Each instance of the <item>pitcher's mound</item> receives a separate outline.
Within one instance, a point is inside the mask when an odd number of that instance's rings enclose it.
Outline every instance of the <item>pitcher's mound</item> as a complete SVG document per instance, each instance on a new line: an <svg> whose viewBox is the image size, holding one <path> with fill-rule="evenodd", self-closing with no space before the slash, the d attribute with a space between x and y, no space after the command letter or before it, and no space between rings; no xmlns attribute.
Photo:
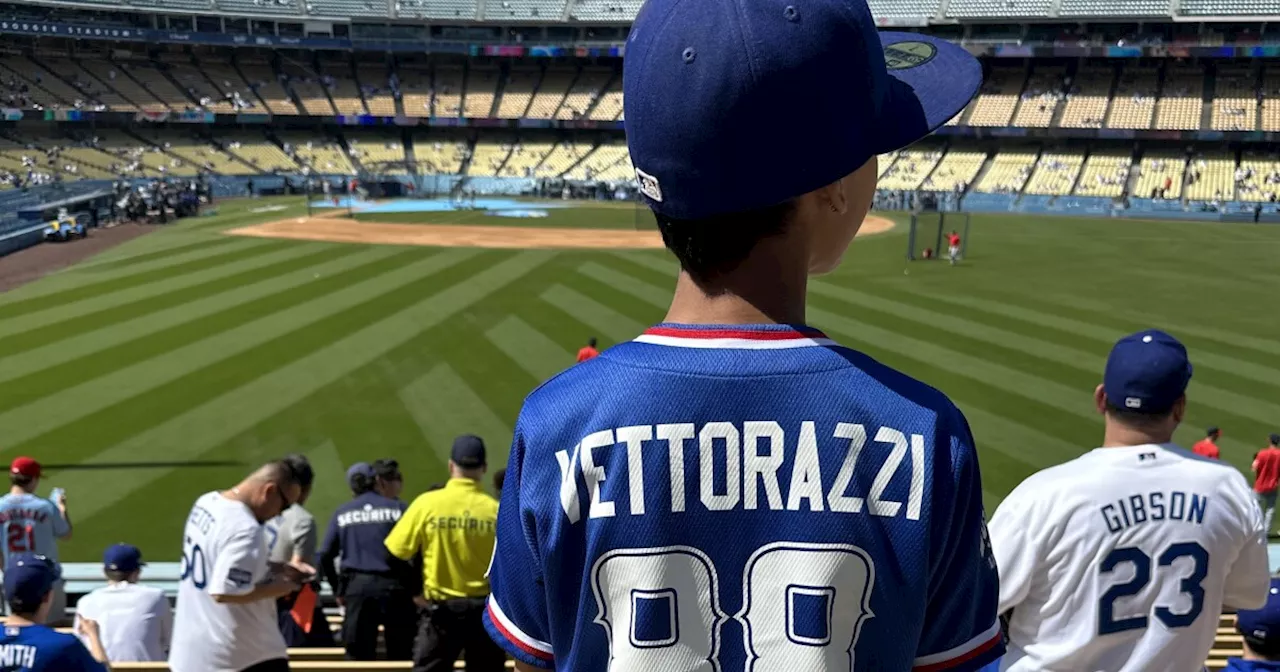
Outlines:
<svg viewBox="0 0 1280 672"><path fill-rule="evenodd" d="M302 217L229 230L228 235L348 243L513 249L663 249L662 237L655 231L425 224L381 223L334 217ZM893 228L893 222L881 217L869 216L859 232L859 236L883 232Z"/></svg>

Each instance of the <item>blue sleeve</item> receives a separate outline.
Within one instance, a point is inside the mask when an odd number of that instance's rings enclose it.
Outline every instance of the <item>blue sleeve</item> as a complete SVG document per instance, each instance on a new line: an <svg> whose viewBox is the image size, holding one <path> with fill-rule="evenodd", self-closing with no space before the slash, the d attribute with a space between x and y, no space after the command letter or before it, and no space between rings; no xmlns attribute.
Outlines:
<svg viewBox="0 0 1280 672"><path fill-rule="evenodd" d="M61 672L107 672L107 667L93 658L86 646L76 637L69 635L65 635L66 639L58 656L53 660L49 669Z"/></svg>
<svg viewBox="0 0 1280 672"><path fill-rule="evenodd" d="M541 562L536 553L536 531L533 527L533 513L526 511L525 504L540 493L524 491L524 443L521 430L517 425L497 519L497 538L488 576L491 586L491 594L484 615L484 625L491 638L516 660L541 668L552 669L554 664L548 621L548 614Z"/></svg>
<svg viewBox="0 0 1280 672"><path fill-rule="evenodd" d="M999 580L985 525L981 481L975 445L967 422L959 410L953 408L951 420L941 427L935 443L934 483L932 508L933 536L938 542L931 554L931 571L926 618L913 668L917 672L973 672L998 659L1004 652L1003 636L998 619Z"/></svg>

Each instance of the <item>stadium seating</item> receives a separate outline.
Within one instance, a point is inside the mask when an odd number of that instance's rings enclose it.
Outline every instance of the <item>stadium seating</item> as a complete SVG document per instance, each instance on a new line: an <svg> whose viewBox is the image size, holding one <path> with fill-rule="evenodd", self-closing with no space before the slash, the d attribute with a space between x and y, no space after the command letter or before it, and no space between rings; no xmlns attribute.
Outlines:
<svg viewBox="0 0 1280 672"><path fill-rule="evenodd" d="M321 75L326 78L322 80L322 86L326 88L334 108L338 114L347 115L361 115L366 113L366 108L356 81L352 76L349 64L340 60L322 64Z"/></svg>
<svg viewBox="0 0 1280 672"><path fill-rule="evenodd" d="M284 89L270 66L262 63L247 63L242 60L239 64L239 69L251 91L261 99L271 114L282 115L295 115L299 114L298 108Z"/></svg>
<svg viewBox="0 0 1280 672"><path fill-rule="evenodd" d="M981 177L973 190L982 193L1016 194L1021 192L1033 170L1038 155L1032 151L1002 151L996 155L987 171Z"/></svg>
<svg viewBox="0 0 1280 672"><path fill-rule="evenodd" d="M1253 131L1257 125L1257 102L1256 80L1253 72L1247 69L1218 68L1215 80L1215 90L1212 105L1211 125L1214 130L1235 131Z"/></svg>
<svg viewBox="0 0 1280 672"><path fill-rule="evenodd" d="M370 114L381 116L394 116L396 112L396 102L390 91L388 73L385 65L361 64L357 68L356 74L362 87L364 87L364 97Z"/></svg>
<svg viewBox="0 0 1280 672"><path fill-rule="evenodd" d="M878 155L878 178L882 178L897 159L900 153L898 150L884 154Z"/></svg>
<svg viewBox="0 0 1280 672"><path fill-rule="evenodd" d="M238 133L218 138L227 152L261 172L297 172L299 167L282 149L270 141L250 133Z"/></svg>
<svg viewBox="0 0 1280 672"><path fill-rule="evenodd" d="M1121 72L1106 124L1107 128L1132 129L1150 129L1154 114L1158 80L1158 72L1153 68L1127 68Z"/></svg>
<svg viewBox="0 0 1280 672"><path fill-rule="evenodd" d="M544 158L542 162L534 171L534 176L538 178L546 178L559 177L589 154L592 148L591 144L565 141L560 143Z"/></svg>
<svg viewBox="0 0 1280 672"><path fill-rule="evenodd" d="M308 66L299 62L286 60L281 67L281 71L286 77L287 88L291 90L302 107L303 113L309 115L330 116L334 115L335 111L318 75Z"/></svg>
<svg viewBox="0 0 1280 672"><path fill-rule="evenodd" d="M1185 188L1185 196L1188 200L1199 201L1220 201L1233 200L1235 191L1234 182L1235 160L1226 154L1214 154L1193 158L1186 169L1192 174L1191 182Z"/></svg>
<svg viewBox="0 0 1280 672"><path fill-rule="evenodd" d="M528 118L539 119L552 119L566 97L573 78L573 72L557 69L547 69L543 75L535 93L524 116Z"/></svg>
<svg viewBox="0 0 1280 672"><path fill-rule="evenodd" d="M1068 128L1101 128L1106 116L1114 74L1114 70L1110 67L1088 66L1080 69L1069 87L1059 125Z"/></svg>
<svg viewBox="0 0 1280 672"><path fill-rule="evenodd" d="M473 149L472 157L469 165L468 174L472 176L497 176L502 166L506 161L516 141L515 137L503 134L489 136L477 141Z"/></svg>
<svg viewBox="0 0 1280 672"><path fill-rule="evenodd" d="M389 0L306 0L305 6L306 14L339 17L358 16L387 16L389 12Z"/></svg>
<svg viewBox="0 0 1280 672"><path fill-rule="evenodd" d="M1202 70L1170 66L1166 72L1161 95L1156 108L1155 128L1165 130L1195 130L1200 128L1203 106L1202 99L1204 84L1204 74Z"/></svg>
<svg viewBox="0 0 1280 672"><path fill-rule="evenodd" d="M403 144L399 137L388 134L375 134L356 137L348 137L349 156L365 169L385 174L403 174L407 172L405 164L408 158ZM458 168L455 168L448 173L456 173Z"/></svg>
<svg viewBox="0 0 1280 672"><path fill-rule="evenodd" d="M599 96L601 90L613 75L612 70L595 68L584 68L579 74L577 79L573 84L556 114L555 119L568 120L582 118Z"/></svg>
<svg viewBox="0 0 1280 672"><path fill-rule="evenodd" d="M83 93L85 98L92 103L98 103L106 106L112 111L134 112L138 109L108 86L80 67L79 63L68 58L43 57L41 61L48 69L73 85L75 89Z"/></svg>
<svg viewBox="0 0 1280 672"><path fill-rule="evenodd" d="M1047 152L1042 154L1024 190L1025 194L1042 195L1064 195L1072 191L1085 159L1081 153L1065 151Z"/></svg>
<svg viewBox="0 0 1280 672"><path fill-rule="evenodd" d="M630 21L638 12L644 0L569 0L569 17L581 21Z"/></svg>
<svg viewBox="0 0 1280 672"><path fill-rule="evenodd" d="M1264 74L1261 89L1263 100L1261 108L1261 131L1280 131L1280 67L1266 69Z"/></svg>
<svg viewBox="0 0 1280 672"><path fill-rule="evenodd" d="M467 74L466 87L463 104L465 118L486 118L491 116L496 95L496 91L500 76L499 70L491 67L471 66Z"/></svg>
<svg viewBox="0 0 1280 672"><path fill-rule="evenodd" d="M467 150L467 143L460 137L447 134L415 135L413 152L418 174L433 174L452 175L460 172ZM394 155L395 148L386 148L375 151L375 155ZM363 142L359 147L368 147ZM348 145L352 139L348 136ZM403 148L399 148L403 157Z"/></svg>
<svg viewBox="0 0 1280 672"><path fill-rule="evenodd" d="M918 189L941 159L943 152L936 150L912 149L902 151L892 165L881 177L878 185L879 189L894 190L911 190Z"/></svg>
<svg viewBox="0 0 1280 672"><path fill-rule="evenodd" d="M950 0L945 14L950 18L991 18L1012 19L1022 17L1043 17L1048 15L1054 0Z"/></svg>
<svg viewBox="0 0 1280 672"><path fill-rule="evenodd" d="M1109 152L1094 152L1085 160L1074 194L1082 196L1099 196L1115 198L1121 196L1128 183L1132 158L1129 153Z"/></svg>
<svg viewBox="0 0 1280 672"><path fill-rule="evenodd" d="M1252 202L1275 202L1280 199L1280 164L1275 155L1246 154L1240 161L1236 196L1238 200Z"/></svg>
<svg viewBox="0 0 1280 672"><path fill-rule="evenodd" d="M1186 160L1184 155L1171 152L1150 152L1144 156L1139 167L1139 176L1133 187L1132 194L1137 197L1150 198L1155 193L1156 197L1172 200L1181 199L1185 176ZM1163 189L1167 180L1170 185L1168 189Z"/></svg>
<svg viewBox="0 0 1280 672"><path fill-rule="evenodd" d="M1280 0L1182 0L1179 9L1180 13L1187 16L1271 16L1280 15Z"/></svg>
<svg viewBox="0 0 1280 672"><path fill-rule="evenodd" d="M401 18L474 20L478 18L479 0L396 0L395 7L397 16Z"/></svg>
<svg viewBox="0 0 1280 672"><path fill-rule="evenodd" d="M294 135L281 138L293 152L295 161L298 165L307 167L314 174L330 174L353 175L356 171L345 151L337 142L327 139L318 139L311 135Z"/></svg>
<svg viewBox="0 0 1280 672"><path fill-rule="evenodd" d="M872 14L877 19L892 19L897 18L918 20L922 17L935 17L939 11L941 0L868 0L868 4Z"/></svg>
<svg viewBox="0 0 1280 672"><path fill-rule="evenodd" d="M617 120L621 118L623 111L623 99L621 87L622 77L616 77L599 98L594 108L590 110L589 118L593 120Z"/></svg>
<svg viewBox="0 0 1280 672"><path fill-rule="evenodd" d="M434 96L432 108L432 116L443 117L456 117L461 115L464 78L464 71L462 67L446 67L442 66L435 68L433 86Z"/></svg>
<svg viewBox="0 0 1280 672"><path fill-rule="evenodd" d="M418 117L432 116L431 102L432 94L432 76L430 70L400 67L398 72L404 112L407 116Z"/></svg>
<svg viewBox="0 0 1280 672"><path fill-rule="evenodd" d="M1062 89L1065 72L1064 68L1044 67L1037 67L1028 80L1022 95L1011 125L1021 127L1048 127L1063 98Z"/></svg>
<svg viewBox="0 0 1280 672"><path fill-rule="evenodd" d="M948 151L933 171L924 181L920 187L925 190L942 191L964 191L977 175L987 157L986 152L953 150Z"/></svg>
<svg viewBox="0 0 1280 672"><path fill-rule="evenodd" d="M534 89L538 82L540 74L537 70L530 68L512 68L504 87L497 114L498 118L510 119L523 117L533 96Z"/></svg>
<svg viewBox="0 0 1280 672"><path fill-rule="evenodd" d="M532 177L535 169L553 149L554 145L548 142L536 142L520 141L514 147L501 172L501 176L512 177Z"/></svg>
<svg viewBox="0 0 1280 672"><path fill-rule="evenodd" d="M180 110L193 109L196 104L195 100L184 91L174 84L165 70L150 62L129 62L122 64L131 76L158 99L164 103L172 110Z"/></svg>
<svg viewBox="0 0 1280 672"><path fill-rule="evenodd" d="M223 63L202 58L199 67L210 82L215 85L224 99L229 95L235 103L225 101L212 108L216 111L230 110L234 112L237 105L241 107L243 111L260 114L272 110L264 109L264 104L235 67L228 63ZM292 114L296 112L290 111L283 113Z"/></svg>
<svg viewBox="0 0 1280 672"><path fill-rule="evenodd" d="M1078 16L1085 17L1113 16L1118 17L1143 17L1150 16L1155 17L1166 16L1170 14L1170 0L1062 0L1059 9L1059 16L1066 17Z"/></svg>
<svg viewBox="0 0 1280 672"><path fill-rule="evenodd" d="M622 177L616 177L619 165L624 163L629 169L630 164L628 151L626 145L622 143L609 143L599 145L584 159L564 176L568 179L581 180L603 180L608 181L622 179L634 179L634 172L629 170L622 173Z"/></svg>
<svg viewBox="0 0 1280 672"><path fill-rule="evenodd" d="M567 0L487 0L485 4L484 19L498 21L515 19L520 20L558 20L563 16Z"/></svg>
<svg viewBox="0 0 1280 672"><path fill-rule="evenodd" d="M970 115L969 124L973 126L996 126L1001 127L1009 125L1018 102L1023 80L1024 72L1021 67L993 66Z"/></svg>

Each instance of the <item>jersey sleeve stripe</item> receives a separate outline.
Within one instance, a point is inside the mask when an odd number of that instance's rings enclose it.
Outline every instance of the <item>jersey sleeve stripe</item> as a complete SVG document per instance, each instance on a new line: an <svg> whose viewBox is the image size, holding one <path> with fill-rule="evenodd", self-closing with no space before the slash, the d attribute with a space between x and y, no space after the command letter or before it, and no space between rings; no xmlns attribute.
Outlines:
<svg viewBox="0 0 1280 672"><path fill-rule="evenodd" d="M551 644L529 636L519 629L502 611L496 600L491 594L487 604L487 610L491 621L497 630L512 644L525 653L541 660L550 661L554 660Z"/></svg>
<svg viewBox="0 0 1280 672"><path fill-rule="evenodd" d="M658 334L647 333L635 338L635 342L664 346L709 349L728 349L773 350L809 347L833 347L837 344L830 339L822 338L757 339L753 338L695 338L677 337Z"/></svg>
<svg viewBox="0 0 1280 672"><path fill-rule="evenodd" d="M987 630L965 643L946 651L916 658L913 664L913 672L938 672L958 666L965 662L980 656L999 644L1002 636L998 619Z"/></svg>

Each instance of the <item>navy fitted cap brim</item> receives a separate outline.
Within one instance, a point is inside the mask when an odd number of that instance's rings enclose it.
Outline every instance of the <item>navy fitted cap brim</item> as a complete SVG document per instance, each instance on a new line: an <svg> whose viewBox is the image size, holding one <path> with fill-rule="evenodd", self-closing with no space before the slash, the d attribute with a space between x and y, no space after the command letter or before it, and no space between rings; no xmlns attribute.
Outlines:
<svg viewBox="0 0 1280 672"><path fill-rule="evenodd" d="M879 32L884 49L890 88L882 109L883 124L878 130L877 153L885 153L905 148L941 127L963 110L978 92L982 82L982 67L976 58L960 46L946 40L916 33Z"/></svg>

